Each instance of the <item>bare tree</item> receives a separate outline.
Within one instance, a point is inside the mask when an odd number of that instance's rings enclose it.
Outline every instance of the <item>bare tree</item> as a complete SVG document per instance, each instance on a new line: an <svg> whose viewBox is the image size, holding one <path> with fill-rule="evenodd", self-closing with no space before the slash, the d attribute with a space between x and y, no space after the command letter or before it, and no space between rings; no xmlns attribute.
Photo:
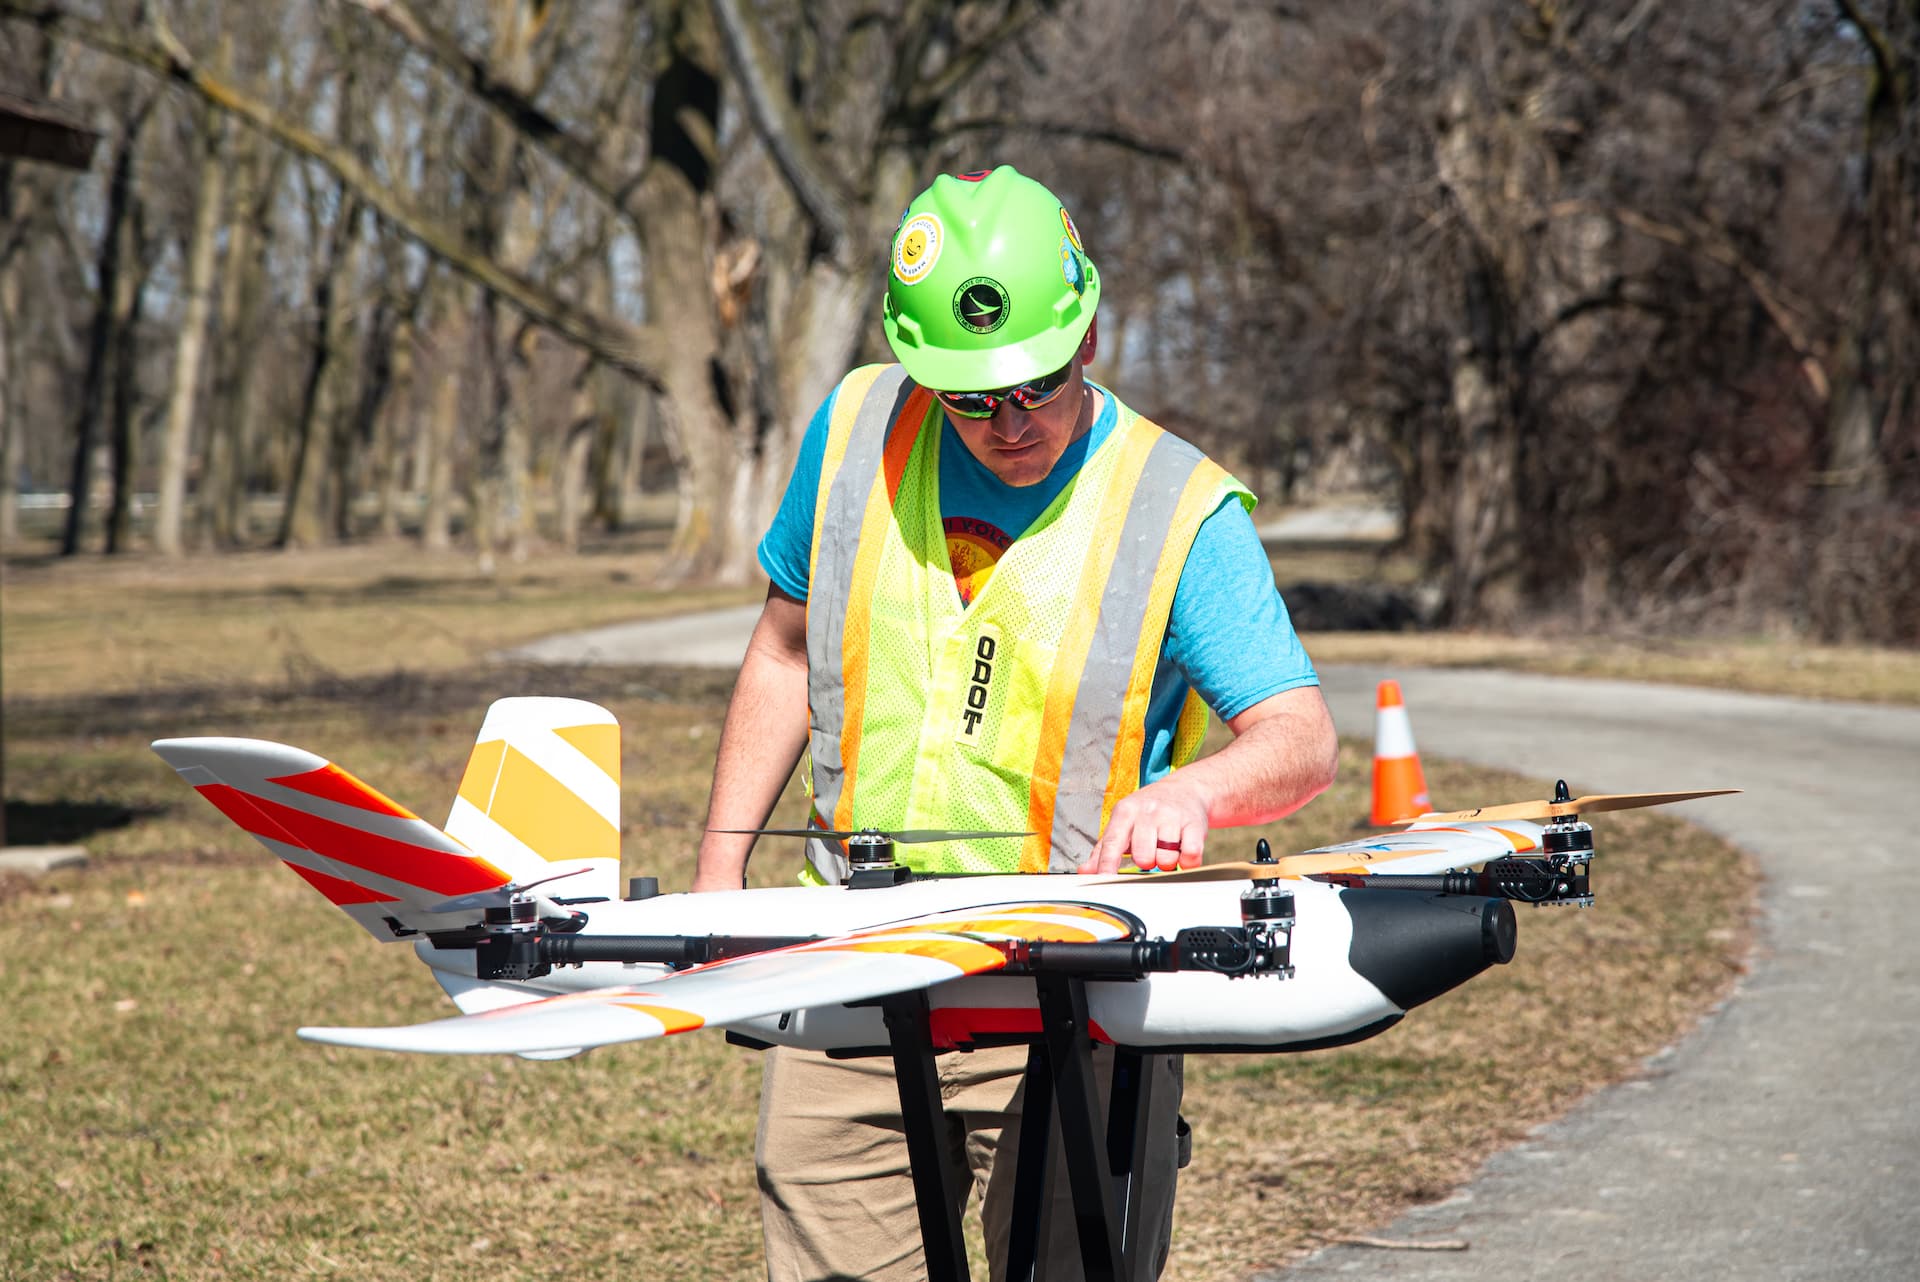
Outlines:
<svg viewBox="0 0 1920 1282"><path fill-rule="evenodd" d="M225 120L211 111L200 111L202 151L191 230L184 252L185 306L176 342L172 378L164 428L157 508L153 531L154 546L165 556L179 556L184 549L183 528L190 454L201 363L211 311L218 234L224 199L225 157L220 153Z"/></svg>
<svg viewBox="0 0 1920 1282"><path fill-rule="evenodd" d="M124 356L132 349L123 342L138 297L135 223L138 198L132 174L138 139L155 102L150 91L137 99L124 114L125 123L115 145L108 184L106 211L95 273L99 301L90 332L80 410L77 418L68 492L71 497L61 545L62 555L72 556L83 549L102 416L110 413L123 425L130 422L131 406L110 407L108 393L117 350ZM118 521L109 521L110 529L118 529Z"/></svg>

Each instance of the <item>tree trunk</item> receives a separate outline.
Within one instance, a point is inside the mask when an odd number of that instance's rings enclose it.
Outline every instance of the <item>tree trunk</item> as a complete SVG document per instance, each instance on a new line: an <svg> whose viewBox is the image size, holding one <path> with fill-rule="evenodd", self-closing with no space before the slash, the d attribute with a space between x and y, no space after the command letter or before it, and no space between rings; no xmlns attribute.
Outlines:
<svg viewBox="0 0 1920 1282"><path fill-rule="evenodd" d="M271 242L271 207L264 196L275 184L280 159L249 130L239 130L230 149L235 175L216 331L218 338L209 410L208 476L197 515L203 541L224 549L244 545L253 533L249 500L254 440L251 398L255 372L261 362L255 359L267 276L267 255Z"/></svg>
<svg viewBox="0 0 1920 1282"><path fill-rule="evenodd" d="M69 484L70 501L60 550L63 556L72 556L82 550L93 483L93 467L100 417L105 407L109 368L118 322L115 311L122 294L120 280L133 200L132 163L139 132L152 102L140 105L122 136L114 157L97 267L98 305L91 327Z"/></svg>
<svg viewBox="0 0 1920 1282"><path fill-rule="evenodd" d="M1887 429L1920 421L1920 264L1920 92L1920 4L1896 3L1885 6L1883 23L1875 27L1849 3L1841 7L1873 55L1860 154L1861 195L1853 221L1860 251L1846 294L1846 310L1829 405L1825 507L1832 518L1879 503L1887 495Z"/></svg>
<svg viewBox="0 0 1920 1282"><path fill-rule="evenodd" d="M24 461L25 423L15 404L15 384L9 374L13 367L12 354L16 345L19 311L19 291L18 278L11 262L0 263L0 473L0 545L18 547L19 533L17 483Z"/></svg>
<svg viewBox="0 0 1920 1282"><path fill-rule="evenodd" d="M414 366L414 324L404 316L398 323L390 340L389 375L390 386L377 421L375 446L376 468L375 482L379 496L378 533L384 539L397 538L400 532L399 510L405 469L403 463L409 438L415 430L410 412Z"/></svg>
<svg viewBox="0 0 1920 1282"><path fill-rule="evenodd" d="M378 304L366 340L356 346L359 359L335 363L341 383L336 402L341 408L339 426L333 436L329 466L333 537L343 543L354 538L353 511L364 482L371 480L378 496L378 466L368 466L368 460L375 460L377 425L392 387L392 332L398 321L389 299ZM356 237L348 280L359 281L359 241ZM358 396L352 395L351 376L354 369L365 370Z"/></svg>
<svg viewBox="0 0 1920 1282"><path fill-rule="evenodd" d="M575 392L573 421L566 432L556 467L557 513L560 541L568 552L578 551L580 528L590 510L586 498L589 487L590 461L604 435L602 424L605 417L596 404L590 388L583 382Z"/></svg>
<svg viewBox="0 0 1920 1282"><path fill-rule="evenodd" d="M453 450L459 420L461 373L456 367L441 370L436 383L425 439L424 499L420 538L424 547L433 550L444 550L452 546Z"/></svg>
<svg viewBox="0 0 1920 1282"><path fill-rule="evenodd" d="M142 253L141 206L136 196L122 228L125 237L113 311L115 315L109 436L111 455L112 495L106 530L106 552L112 556L132 548L140 438L138 418L138 333L151 260Z"/></svg>
<svg viewBox="0 0 1920 1282"><path fill-rule="evenodd" d="M209 110L204 113L202 163L191 235L186 250L186 303L177 342L172 383L164 429L156 515L153 533L155 548L162 554L173 558L183 551L182 535L187 476L199 374L211 302L218 232L223 201L225 167L221 144L225 118Z"/></svg>
<svg viewBox="0 0 1920 1282"><path fill-rule="evenodd" d="M338 376L332 371L344 342L342 334L349 309L339 296L343 284L350 288L353 260L348 246L359 244L353 228L358 218L358 202L344 195L314 289L315 335L294 438L294 453L277 548L314 546L322 539L321 493L335 425Z"/></svg>

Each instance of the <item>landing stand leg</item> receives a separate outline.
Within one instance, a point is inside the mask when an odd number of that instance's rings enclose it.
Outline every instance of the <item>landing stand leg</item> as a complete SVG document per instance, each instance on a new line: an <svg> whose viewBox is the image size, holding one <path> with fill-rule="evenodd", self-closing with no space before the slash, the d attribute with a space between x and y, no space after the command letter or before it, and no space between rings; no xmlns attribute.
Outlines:
<svg viewBox="0 0 1920 1282"><path fill-rule="evenodd" d="M1036 976L1043 1038L1059 1108L1064 1162L1067 1166L1082 1257L1082 1271L1087 1282L1111 1282L1123 1276L1123 1256L1112 1183L1105 1164L1105 1144L1098 1114L1098 1093L1092 1067L1085 986L1079 978L1048 974Z"/></svg>
<svg viewBox="0 0 1920 1282"><path fill-rule="evenodd" d="M1121 1210L1121 1255L1129 1278L1137 1273L1144 1253L1147 1228L1144 1218L1146 1166L1153 1085L1151 1067L1147 1056L1132 1048L1115 1047L1107 1135L1107 1158L1114 1185L1114 1197Z"/></svg>
<svg viewBox="0 0 1920 1282"><path fill-rule="evenodd" d="M953 1196L952 1177L942 1143L943 1110L931 1037L929 1004L924 990L888 998L881 1004L889 1034L923 1242L929 1282L969 1282L969 1268L961 1230L959 1201Z"/></svg>
<svg viewBox="0 0 1920 1282"><path fill-rule="evenodd" d="M1051 1170L1055 1154L1051 1140L1054 1085L1044 1042L1030 1046L1024 1082L1020 1137L1012 1205L1006 1278L1011 1282L1033 1282L1042 1245L1046 1241L1049 1219Z"/></svg>

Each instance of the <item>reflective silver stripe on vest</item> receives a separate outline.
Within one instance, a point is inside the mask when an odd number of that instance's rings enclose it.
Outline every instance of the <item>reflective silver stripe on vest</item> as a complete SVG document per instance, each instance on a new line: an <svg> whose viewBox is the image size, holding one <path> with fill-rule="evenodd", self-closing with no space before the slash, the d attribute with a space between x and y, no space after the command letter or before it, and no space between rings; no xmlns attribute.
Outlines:
<svg viewBox="0 0 1920 1282"><path fill-rule="evenodd" d="M1073 872L1098 838L1114 749L1155 575L1186 485L1205 457L1195 446L1163 432L1150 450L1123 525L1070 718L1050 835L1050 872Z"/></svg>
<svg viewBox="0 0 1920 1282"><path fill-rule="evenodd" d="M844 729L843 640L862 525L874 485L883 484L882 469L889 429L915 387L897 365L878 374L858 409L843 460L832 481L819 531L807 611L808 695L811 717L810 752L816 810L829 825L833 824L845 773L838 734ZM844 881L847 865L836 846L809 840L808 855L817 870L831 881ZM822 737L822 727L832 727L832 734Z"/></svg>

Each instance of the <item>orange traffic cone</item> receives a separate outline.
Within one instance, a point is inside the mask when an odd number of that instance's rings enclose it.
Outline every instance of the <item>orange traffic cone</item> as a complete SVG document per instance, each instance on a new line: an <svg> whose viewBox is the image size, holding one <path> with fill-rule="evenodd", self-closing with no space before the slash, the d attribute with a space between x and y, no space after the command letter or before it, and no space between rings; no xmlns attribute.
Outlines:
<svg viewBox="0 0 1920 1282"><path fill-rule="evenodd" d="M1394 680L1380 681L1377 692L1376 739L1373 764L1371 824L1378 826L1392 825L1432 811L1432 805L1399 684Z"/></svg>

